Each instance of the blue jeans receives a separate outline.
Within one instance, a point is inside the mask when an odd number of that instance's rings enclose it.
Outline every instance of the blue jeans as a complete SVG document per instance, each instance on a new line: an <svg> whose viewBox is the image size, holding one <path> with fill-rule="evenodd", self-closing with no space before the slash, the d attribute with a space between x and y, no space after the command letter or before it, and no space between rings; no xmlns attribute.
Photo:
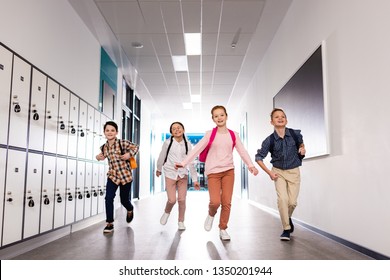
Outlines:
<svg viewBox="0 0 390 280"><path fill-rule="evenodd" d="M106 192L105 200L106 212L106 222L111 224L114 220L114 199L116 195L116 192L119 186L120 186L120 198L121 204L128 210L126 211L131 211L133 210L133 206L131 203L131 198L130 194L131 188L131 182L124 185L116 185L111 179L107 179Z"/></svg>

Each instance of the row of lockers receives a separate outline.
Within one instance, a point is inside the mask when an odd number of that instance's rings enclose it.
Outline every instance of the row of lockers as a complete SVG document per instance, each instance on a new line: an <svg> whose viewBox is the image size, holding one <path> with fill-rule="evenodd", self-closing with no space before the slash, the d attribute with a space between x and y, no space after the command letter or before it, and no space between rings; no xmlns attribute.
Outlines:
<svg viewBox="0 0 390 280"><path fill-rule="evenodd" d="M22 148L84 159L93 160L99 145L104 141L103 124L109 119L98 110L21 58L4 47L0 45L0 94L1 98L0 109L0 145Z"/></svg>
<svg viewBox="0 0 390 280"><path fill-rule="evenodd" d="M103 133L103 125L108 119L105 115L59 83L7 48L0 44L0 203L1 247L65 226L103 212L105 207L104 202L107 167L107 162L96 162L95 155L99 152L99 148L105 141Z"/></svg>
<svg viewBox="0 0 390 280"><path fill-rule="evenodd" d="M2 246L6 245L58 228L104 212L105 207L104 203L107 165L103 163L77 160L9 149L0 148L0 182L5 183L0 185L1 200L4 205L0 208L0 216L2 228L1 233Z"/></svg>

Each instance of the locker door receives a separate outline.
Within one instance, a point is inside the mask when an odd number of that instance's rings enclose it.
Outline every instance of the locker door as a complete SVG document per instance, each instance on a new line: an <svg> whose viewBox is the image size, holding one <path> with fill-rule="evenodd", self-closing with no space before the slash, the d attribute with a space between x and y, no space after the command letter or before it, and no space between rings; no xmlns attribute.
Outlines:
<svg viewBox="0 0 390 280"><path fill-rule="evenodd" d="M98 201L99 197L98 193L99 177L99 163L93 163L93 168L92 166L93 171L92 178L92 188L91 186L92 194L92 204L91 215L95 215L98 214Z"/></svg>
<svg viewBox="0 0 390 280"><path fill-rule="evenodd" d="M68 159L67 164L67 174L66 195L66 219L65 223L70 224L74 222L75 220L75 203L76 199L75 194L76 186L77 164L76 160Z"/></svg>
<svg viewBox="0 0 390 280"><path fill-rule="evenodd" d="M20 58L14 55L13 73L11 93L12 98L11 101L11 106L9 124L9 145L13 146L27 148L27 131L29 108L30 81L31 79L31 65L27 63Z"/></svg>
<svg viewBox="0 0 390 280"><path fill-rule="evenodd" d="M67 169L66 171L67 159L65 158L61 158L57 157L56 176L55 185L54 202L53 200L54 206L54 229L65 225L65 213L66 191L66 187Z"/></svg>
<svg viewBox="0 0 390 280"><path fill-rule="evenodd" d="M42 179L42 166L43 156L40 154L29 153L28 156L27 174L26 183L26 188L25 203L24 216L23 237L24 239L35 235L39 234L40 214L40 195Z"/></svg>
<svg viewBox="0 0 390 280"><path fill-rule="evenodd" d="M33 67L32 85L31 96L30 119L29 142L29 149L41 151L43 150L44 130L45 113L46 101L46 89L47 77L39 71Z"/></svg>
<svg viewBox="0 0 390 280"><path fill-rule="evenodd" d="M11 86L12 62L13 54L2 46L0 46L0 94L1 98L0 107L0 119L2 120L0 123L0 131L2 132L0 135L0 144L7 144L8 133L9 115L10 100Z"/></svg>
<svg viewBox="0 0 390 280"><path fill-rule="evenodd" d="M3 226L3 239L2 246L21 240L22 236L23 205L24 192L25 174L26 152L12 150L8 150L8 154L5 191L4 211Z"/></svg>
<svg viewBox="0 0 390 280"><path fill-rule="evenodd" d="M84 216L84 197L85 177L85 162L81 161L77 161L77 165L76 194L76 216L75 214L76 221L82 220Z"/></svg>
<svg viewBox="0 0 390 280"><path fill-rule="evenodd" d="M69 122L70 97L70 92L64 88L60 86L59 107L59 112L58 117L59 115L58 126L58 131L57 154L66 155L67 155L68 149Z"/></svg>
<svg viewBox="0 0 390 280"><path fill-rule="evenodd" d="M85 200L84 201L84 218L90 217L91 215L91 211L92 197L91 193L92 181L92 176L93 172L92 165L91 161L86 163L85 177L84 196Z"/></svg>
<svg viewBox="0 0 390 280"><path fill-rule="evenodd" d="M44 148L45 151L51 153L56 153L57 141L57 128L58 114L59 92L59 84L55 82L49 78L47 86L46 107L45 137Z"/></svg>
<svg viewBox="0 0 390 280"><path fill-rule="evenodd" d="M41 212L40 233L42 233L53 229L54 205L54 197L55 179L56 171L55 173L56 162L56 158L51 156L44 156L43 178L42 182L41 199Z"/></svg>
<svg viewBox="0 0 390 280"><path fill-rule="evenodd" d="M87 144L86 149L86 158L90 160L94 159L96 154L92 153L94 152L93 148L94 138L94 133L93 135L94 129L94 114L95 110L92 106L88 105L88 109L87 127L86 140Z"/></svg>
<svg viewBox="0 0 390 280"><path fill-rule="evenodd" d="M101 143L102 136L101 121L101 113L97 110L95 108L94 115L94 122L93 133L94 137L93 148L93 154L95 155L99 153L100 151L100 146L105 142ZM92 158L96 161L96 157Z"/></svg>
<svg viewBox="0 0 390 280"><path fill-rule="evenodd" d="M6 154L7 150L2 148L0 148L0 207L0 225L4 224L3 223L3 206L4 198L5 180L5 175L6 169L5 171L6 163ZM0 244L1 246L2 234L2 227L0 227Z"/></svg>
<svg viewBox="0 0 390 280"><path fill-rule="evenodd" d="M78 136L78 125L79 105L79 101L80 99L75 95L71 93L70 96L70 103L69 124L69 139L68 156L75 157L77 156L78 142L77 144Z"/></svg>
<svg viewBox="0 0 390 280"><path fill-rule="evenodd" d="M100 213L104 212L105 206L105 187L107 179L105 178L107 178L105 166L107 166L103 163L100 163L98 168L99 168L98 188L98 195L99 193L98 200L98 213Z"/></svg>
<svg viewBox="0 0 390 280"><path fill-rule="evenodd" d="M77 155L78 158L80 158L84 159L86 156L86 145L87 143L86 138L87 118L88 120L87 109L88 111L87 103L81 100L80 99L79 112L79 117L78 134Z"/></svg>

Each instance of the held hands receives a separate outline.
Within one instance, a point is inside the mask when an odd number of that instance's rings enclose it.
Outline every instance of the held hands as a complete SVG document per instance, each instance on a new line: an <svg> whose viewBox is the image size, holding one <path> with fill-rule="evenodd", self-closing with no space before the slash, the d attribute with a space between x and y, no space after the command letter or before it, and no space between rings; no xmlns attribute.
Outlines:
<svg viewBox="0 0 390 280"><path fill-rule="evenodd" d="M196 190L200 190L200 183L196 181L197 182L192 183L194 184L194 187Z"/></svg>

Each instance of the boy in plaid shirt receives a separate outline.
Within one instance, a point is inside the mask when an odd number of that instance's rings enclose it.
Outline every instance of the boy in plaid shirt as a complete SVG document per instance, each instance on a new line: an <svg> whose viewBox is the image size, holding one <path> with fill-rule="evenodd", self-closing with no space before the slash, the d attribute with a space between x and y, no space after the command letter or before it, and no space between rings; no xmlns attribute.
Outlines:
<svg viewBox="0 0 390 280"><path fill-rule="evenodd" d="M105 202L106 210L106 220L107 224L103 232L105 233L109 233L113 232L114 228L113 224L114 220L114 200L118 187L120 187L120 199L121 203L127 210L126 220L128 224L132 221L134 216L130 193L131 190L132 174L129 161L130 157L135 156L138 152L139 147L138 145L127 140L123 140L117 139L118 127L116 123L111 121L107 121L104 126L104 131L107 141L100 149L101 153L96 156L96 159L100 161L107 158L109 163L109 170L107 174L108 178L107 178Z"/></svg>

